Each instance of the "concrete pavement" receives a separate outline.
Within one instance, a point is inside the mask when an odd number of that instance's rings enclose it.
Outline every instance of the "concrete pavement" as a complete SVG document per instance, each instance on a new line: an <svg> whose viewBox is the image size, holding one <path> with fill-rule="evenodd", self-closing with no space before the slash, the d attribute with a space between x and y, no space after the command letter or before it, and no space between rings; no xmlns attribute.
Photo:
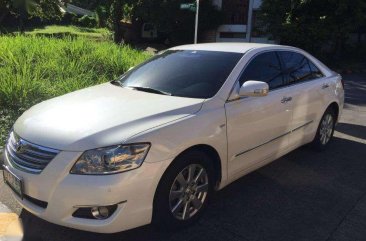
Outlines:
<svg viewBox="0 0 366 241"><path fill-rule="evenodd" d="M281 240L308 240L315 241L366 240L366 75L349 75L345 77L347 96L345 109L333 141L325 152L315 152L307 147L302 147L267 166L240 179L223 190L217 193L207 212L198 224L181 231L171 232L157 231L150 226L135 229L130 231L108 235L89 233L62 227L44 221L19 208L12 198L8 189L0 181L0 202L6 204L10 209L19 214L23 222L25 235L24 240L51 241L66 240L131 240L135 241L144 240L171 240L178 241L182 240L207 241L223 240L227 241L236 240L276 241Z"/></svg>

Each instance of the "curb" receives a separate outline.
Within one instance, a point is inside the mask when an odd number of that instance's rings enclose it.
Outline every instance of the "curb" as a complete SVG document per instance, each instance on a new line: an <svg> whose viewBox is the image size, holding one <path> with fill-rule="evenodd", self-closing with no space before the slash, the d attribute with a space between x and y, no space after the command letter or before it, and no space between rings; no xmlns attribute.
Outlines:
<svg viewBox="0 0 366 241"><path fill-rule="evenodd" d="M0 240L15 241L21 241L23 238L23 228L21 220L17 217L19 216L14 213L0 213Z"/></svg>

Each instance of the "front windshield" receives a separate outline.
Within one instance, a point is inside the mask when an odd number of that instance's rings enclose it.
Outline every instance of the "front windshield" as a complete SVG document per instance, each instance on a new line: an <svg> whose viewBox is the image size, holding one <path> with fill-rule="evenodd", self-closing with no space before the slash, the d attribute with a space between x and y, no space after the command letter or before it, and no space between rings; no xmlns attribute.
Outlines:
<svg viewBox="0 0 366 241"><path fill-rule="evenodd" d="M217 93L243 54L239 53L208 51L184 50L170 50L153 57L147 61L124 74L118 81L121 86L133 88L137 90L150 90L149 92L164 94L175 96L194 98L211 98Z"/></svg>

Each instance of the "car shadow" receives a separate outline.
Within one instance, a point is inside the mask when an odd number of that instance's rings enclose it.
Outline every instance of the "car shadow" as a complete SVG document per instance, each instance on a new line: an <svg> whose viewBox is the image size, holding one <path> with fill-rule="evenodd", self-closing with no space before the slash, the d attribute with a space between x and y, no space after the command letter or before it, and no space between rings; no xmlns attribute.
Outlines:
<svg viewBox="0 0 366 241"><path fill-rule="evenodd" d="M336 129L338 132L362 139L366 139L366 126L357 125L346 123L341 123L341 122L337 124Z"/></svg>
<svg viewBox="0 0 366 241"><path fill-rule="evenodd" d="M345 93L346 95L345 100L347 104L355 105L360 106L366 106L366 97L365 93L366 89L366 76L363 74L347 74L349 75L344 75L345 85Z"/></svg>
<svg viewBox="0 0 366 241"><path fill-rule="evenodd" d="M115 234L99 234L80 231L63 227L46 222L23 210L20 216L24 226L24 240L36 241L49 240L76 240L80 241L87 240L131 240L135 241L172 240L176 241L183 240L207 241L220 240L326 240L366 191L366 145L358 142L335 137L325 152L316 152L306 146L298 149L290 153L276 161L238 180L216 194L203 218L196 224L185 229L172 232L164 230L157 230L150 225ZM357 134L359 126L354 126L356 132L348 131L349 135ZM340 128L348 129L348 125Z"/></svg>

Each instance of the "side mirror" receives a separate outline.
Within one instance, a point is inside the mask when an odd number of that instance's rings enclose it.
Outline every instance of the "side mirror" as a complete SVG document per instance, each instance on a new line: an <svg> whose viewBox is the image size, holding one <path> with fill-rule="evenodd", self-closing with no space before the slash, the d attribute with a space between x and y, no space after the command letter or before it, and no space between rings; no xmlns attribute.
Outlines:
<svg viewBox="0 0 366 241"><path fill-rule="evenodd" d="M248 80L250 81L246 81L241 87L239 91L239 96L252 96L254 97L265 96L268 94L269 90L269 86L267 83L260 81Z"/></svg>

